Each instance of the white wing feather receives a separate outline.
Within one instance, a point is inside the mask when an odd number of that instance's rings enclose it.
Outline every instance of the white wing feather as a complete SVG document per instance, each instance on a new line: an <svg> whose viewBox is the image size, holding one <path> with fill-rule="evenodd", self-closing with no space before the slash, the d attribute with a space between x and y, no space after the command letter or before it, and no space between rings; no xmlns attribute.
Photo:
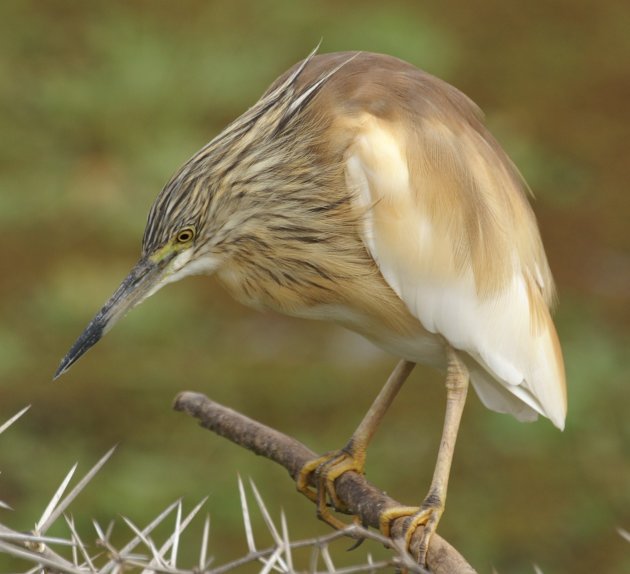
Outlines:
<svg viewBox="0 0 630 574"><path fill-rule="evenodd" d="M516 246L513 255L511 278L502 288L489 295L479 295L471 265L458 269L446 233L434 227L418 198L423 183L413 182L408 165L409 151L400 145L401 139L382 121L369 116L365 121L346 157L346 178L351 189L355 190L357 202L365 212L364 242L388 283L427 330L443 336L451 346L467 354L472 382L484 405L494 410L511 413L520 420L534 420L537 413L546 416L559 428L563 428L566 411L563 367L558 355L558 343L546 304L540 299L543 314L534 325L531 297L540 296L527 288L527 270L522 268ZM482 184L488 167L484 166L478 183ZM540 283L540 271L533 269L532 276Z"/></svg>

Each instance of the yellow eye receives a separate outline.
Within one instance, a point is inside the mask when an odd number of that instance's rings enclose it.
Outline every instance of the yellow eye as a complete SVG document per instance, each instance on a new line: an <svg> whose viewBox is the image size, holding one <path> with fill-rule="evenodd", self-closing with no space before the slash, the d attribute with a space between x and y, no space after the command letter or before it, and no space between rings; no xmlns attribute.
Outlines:
<svg viewBox="0 0 630 574"><path fill-rule="evenodd" d="M193 240L195 236L195 232L194 228L190 227L185 227L178 231L176 237L176 241L179 243L188 243Z"/></svg>

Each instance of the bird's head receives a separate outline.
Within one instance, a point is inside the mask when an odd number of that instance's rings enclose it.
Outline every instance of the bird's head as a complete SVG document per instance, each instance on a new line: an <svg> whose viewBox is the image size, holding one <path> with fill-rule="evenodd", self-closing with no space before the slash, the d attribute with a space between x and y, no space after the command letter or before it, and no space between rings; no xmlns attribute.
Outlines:
<svg viewBox="0 0 630 574"><path fill-rule="evenodd" d="M220 251L216 244L217 234L212 232L206 218L204 197L209 193L200 186L192 189L173 178L156 200L150 212L144 236L141 257L110 298L92 320L62 360L53 378L59 377L89 349L101 339L126 313L167 284L193 274L212 273L220 263ZM186 201L181 201L185 195Z"/></svg>
<svg viewBox="0 0 630 574"><path fill-rule="evenodd" d="M311 154L302 112L330 77L358 54L342 58L338 65L312 81L298 87L296 81L314 55L315 49L307 58L278 80L257 103L190 159L171 179L154 202L148 217L140 259L110 298L92 320L61 362L54 378L64 373L130 310L165 285L189 275L211 273L218 269L241 238L254 236L261 226L261 213L268 224L279 204L271 192L277 193L282 188L287 198L296 190L309 195L309 186L315 185L319 177L328 178L321 169L316 171L304 169L305 161ZM280 219L285 223L287 214L283 213Z"/></svg>

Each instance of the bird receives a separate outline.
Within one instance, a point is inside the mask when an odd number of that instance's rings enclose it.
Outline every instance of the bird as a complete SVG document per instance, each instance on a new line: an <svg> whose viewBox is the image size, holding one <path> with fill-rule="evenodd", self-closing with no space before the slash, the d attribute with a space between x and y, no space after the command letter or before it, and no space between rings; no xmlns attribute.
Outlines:
<svg viewBox="0 0 630 574"><path fill-rule="evenodd" d="M407 62L388 55L365 52L318 53L318 47L274 81L257 102L190 158L169 180L150 207L139 260L61 361L55 379L65 372L127 312L167 284L191 275L214 274L232 296L246 305L301 318L331 321L358 333L400 360L346 446L306 464L299 476L297 489L318 503L318 515L337 528L343 524L327 507L343 508L334 488L335 479L348 470L363 472L368 444L395 396L417 363L432 366L445 375L446 411L436 466L427 495L418 507L395 507L381 513L381 528L388 536L393 519L410 516L405 536L408 545L415 528L424 526L418 557L422 564L444 508L452 459L469 383L487 408L530 422L543 415L562 431L566 420L567 400L563 355L551 315L556 298L555 287L524 178L486 126L479 107L455 87ZM309 487L309 479L316 474L318 488Z"/></svg>

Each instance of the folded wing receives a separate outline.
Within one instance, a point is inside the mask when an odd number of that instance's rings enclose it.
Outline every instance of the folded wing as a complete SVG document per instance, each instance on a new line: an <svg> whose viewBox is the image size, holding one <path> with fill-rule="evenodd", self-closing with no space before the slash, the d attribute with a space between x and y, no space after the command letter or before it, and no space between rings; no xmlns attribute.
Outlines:
<svg viewBox="0 0 630 574"><path fill-rule="evenodd" d="M387 118L367 113L355 118L355 135L346 154L346 179L365 215L363 240L388 283L427 330L441 335L455 348L464 352L474 386L484 404L495 411L511 413L520 420L534 420L539 413L547 417L558 427L563 429L566 412L566 396L563 360L549 309L553 296L553 284L535 219L525 195L525 186L513 164L482 125L473 105L462 94L459 102L440 101L440 114L427 113L432 107L423 103L423 114L416 114L411 103L398 114Z"/></svg>

